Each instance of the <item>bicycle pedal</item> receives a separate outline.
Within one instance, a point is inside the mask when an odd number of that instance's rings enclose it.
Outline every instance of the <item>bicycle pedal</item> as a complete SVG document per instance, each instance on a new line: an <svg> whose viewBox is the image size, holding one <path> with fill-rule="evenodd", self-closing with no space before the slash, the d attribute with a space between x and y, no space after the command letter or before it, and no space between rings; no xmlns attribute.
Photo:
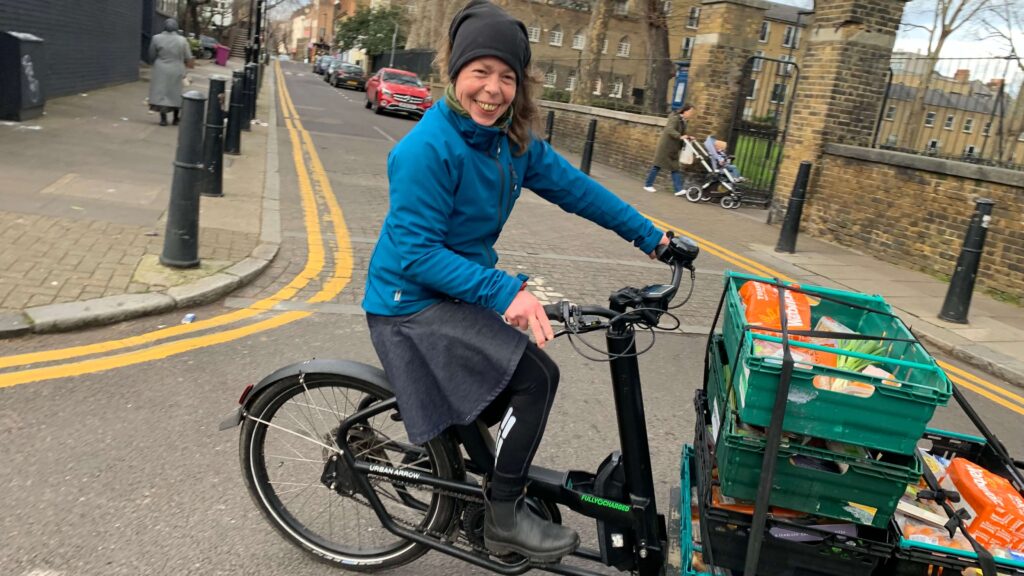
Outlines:
<svg viewBox="0 0 1024 576"><path fill-rule="evenodd" d="M491 556L500 562L509 565L517 565L529 560L526 557L514 552L510 552L502 555L498 555L491 553Z"/></svg>

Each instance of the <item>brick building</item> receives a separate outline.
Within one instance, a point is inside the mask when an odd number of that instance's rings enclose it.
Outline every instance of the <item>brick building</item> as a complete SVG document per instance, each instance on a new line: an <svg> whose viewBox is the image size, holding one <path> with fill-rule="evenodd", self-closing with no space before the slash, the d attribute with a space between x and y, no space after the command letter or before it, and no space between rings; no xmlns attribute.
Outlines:
<svg viewBox="0 0 1024 576"><path fill-rule="evenodd" d="M1024 132L1018 130L1024 113L1024 98L1019 97L1019 86L1003 87L1004 78L989 78L986 82L972 76L972 70L965 68L958 69L949 76L934 71L920 116L914 109L914 103L924 83L925 61L911 54L894 53L890 65L892 80L875 141L883 147L947 157L977 158L983 155L988 158L998 157L1005 162L1024 164ZM1000 130L1005 132L1002 141L998 141Z"/></svg>
<svg viewBox="0 0 1024 576"><path fill-rule="evenodd" d="M30 7L22 0L0 0L0 30L29 33L44 39L44 61L36 64L36 72L46 99L137 80L139 73L139 63L143 41L155 25L153 3L134 0L93 0L86 2L75 0L55 0L31 3ZM148 22L144 21L144 3L150 6Z"/></svg>
<svg viewBox="0 0 1024 576"><path fill-rule="evenodd" d="M533 64L543 76L543 84L548 90L570 92L574 90L584 62L586 44L591 15L580 2L542 2L521 0L508 3L507 10L526 24L533 54ZM640 91L641 98L646 76L648 53L646 31L642 2L632 0L615 2L608 24L608 30L602 48L596 77L591 86L591 93L597 96L631 101L635 89Z"/></svg>

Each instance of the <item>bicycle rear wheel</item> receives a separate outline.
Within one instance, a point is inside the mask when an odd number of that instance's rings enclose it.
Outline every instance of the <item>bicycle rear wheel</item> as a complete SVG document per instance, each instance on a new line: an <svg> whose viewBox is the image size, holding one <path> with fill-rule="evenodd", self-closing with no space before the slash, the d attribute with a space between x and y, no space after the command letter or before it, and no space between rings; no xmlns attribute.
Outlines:
<svg viewBox="0 0 1024 576"><path fill-rule="evenodd" d="M341 421L361 409L392 396L391 392L364 380L337 374L307 374L278 381L267 389L253 403L241 430L240 457L247 489L268 521L287 539L320 560L348 570L371 571L388 569L412 562L428 549L385 530L365 497L357 490L334 490L329 485L356 486L344 466L329 467L329 458L341 456L335 439ZM454 479L462 473L461 460L450 439L443 434L421 447L408 442L405 429L395 409L377 415L353 426L347 439L355 459ZM456 523L456 500L418 486L404 486L379 477L370 478L376 494L392 518L407 527L435 533L450 533ZM338 470L337 478L326 481L330 469Z"/></svg>

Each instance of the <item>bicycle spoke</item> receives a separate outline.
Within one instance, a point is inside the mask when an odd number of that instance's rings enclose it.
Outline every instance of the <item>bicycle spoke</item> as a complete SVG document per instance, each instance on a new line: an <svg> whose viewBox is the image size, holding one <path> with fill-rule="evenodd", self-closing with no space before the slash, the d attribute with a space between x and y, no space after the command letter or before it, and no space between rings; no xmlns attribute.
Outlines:
<svg viewBox="0 0 1024 576"><path fill-rule="evenodd" d="M423 552L410 542L384 529L368 498L360 490L350 494L354 472L343 466L327 467L329 457L342 454L337 442L340 427L351 415L388 397L386 393L373 393L374 387L358 381L352 384L324 376L305 378L279 389L278 395L265 401L246 415L252 456L244 456L243 462L252 462L253 479L259 491L257 500L272 511L271 521L278 523L307 550L328 549L338 554L339 562L368 561L379 558L383 565L396 565ZM351 425L345 439L358 461L436 474L431 443L427 448L409 443L403 424L393 408ZM447 527L454 509L449 496L440 495L433 490L370 476L371 487L389 516L409 527ZM323 479L325 473L337 474L338 489L328 488Z"/></svg>

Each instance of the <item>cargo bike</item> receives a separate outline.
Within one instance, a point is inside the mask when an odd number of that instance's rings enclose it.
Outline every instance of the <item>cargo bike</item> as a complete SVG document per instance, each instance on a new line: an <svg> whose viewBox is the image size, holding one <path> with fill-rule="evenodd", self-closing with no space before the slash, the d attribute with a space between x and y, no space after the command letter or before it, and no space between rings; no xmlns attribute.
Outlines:
<svg viewBox="0 0 1024 576"><path fill-rule="evenodd" d="M401 415L382 370L352 361L318 359L283 367L243 391L236 411L220 425L222 430L240 427L239 456L247 489L265 518L287 540L322 561L346 570L372 572L409 564L431 549L500 574L520 574L532 570L575 575L607 573L564 562L539 563L514 555L497 557L484 548L482 482L493 466L493 441L481 423L479 434L445 433L421 446L406 440ZM671 305L687 269L692 288L698 246L686 237L673 237L667 246L659 247L657 258L671 268L671 283L622 288L611 295L608 307L581 306L565 301L544 307L550 318L565 326L556 336L605 331L621 450L609 454L594 472L531 467L527 503L539 515L559 523L561 506L597 521L598 549L578 549L572 557L642 576L700 573L693 563L695 549L706 555L708 572L719 573L750 560L759 570L766 564L788 567L810 554L811 573L866 573L898 557L909 565L977 565L974 559L957 557L942 564L933 559L943 552L918 547L898 548L888 526L868 526L866 534L851 536L793 524L817 542L798 542L792 552L772 542L785 522L768 513L769 490L759 485L752 494L757 504L754 515L712 507L712 453L725 454L715 448L707 425L714 420L706 398L723 390L724 373L731 375L728 348L749 342L750 327L743 323L738 339L713 335L709 340L704 385L695 398L698 414L694 446L683 446L680 488L672 490L666 512L659 511L652 474L641 383L634 335L637 329L654 329L681 304ZM787 397L781 385L773 403L760 398L740 415L769 425L763 453L785 453L775 416ZM952 449L966 451L981 462L1006 463L1005 449L982 425L987 441L937 436ZM876 465L906 484L917 470L906 460ZM791 362L787 357L778 366L762 363L768 372L780 367L778 382L793 380ZM757 454L737 456L733 466L761 468ZM698 510L700 545L695 545L691 510ZM893 344L919 353L918 344L891 337ZM787 327L784 323L778 337L761 335L786 347ZM763 458L762 480L774 476L770 459ZM888 438L884 424L870 433L872 440ZM916 369L928 356L900 360ZM743 278L730 274L722 304L728 301L729 283ZM852 563L856 569L834 572L828 570ZM948 384L936 367L932 377ZM757 373L741 385L757 384ZM758 358L731 358L751 364Z"/></svg>
<svg viewBox="0 0 1024 576"><path fill-rule="evenodd" d="M975 539L983 513L972 509L937 468L944 465L975 470L1019 499L1024 490L1021 468L883 298L729 272L714 324L705 357L704 387L695 394L696 425L693 446L684 446L681 470L681 539L684 575L724 573L775 575L862 574L1024 574L1024 556L1010 552L1011 543L996 542L996 536L1013 540L1012 530L1024 530L1024 526L1007 525L1003 535L986 534L987 545ZM978 437L928 428L933 412L952 396L980 433ZM750 318L754 293L740 294L756 284L756 291L774 297L775 314ZM804 299L808 317L802 317L791 295Z"/></svg>

